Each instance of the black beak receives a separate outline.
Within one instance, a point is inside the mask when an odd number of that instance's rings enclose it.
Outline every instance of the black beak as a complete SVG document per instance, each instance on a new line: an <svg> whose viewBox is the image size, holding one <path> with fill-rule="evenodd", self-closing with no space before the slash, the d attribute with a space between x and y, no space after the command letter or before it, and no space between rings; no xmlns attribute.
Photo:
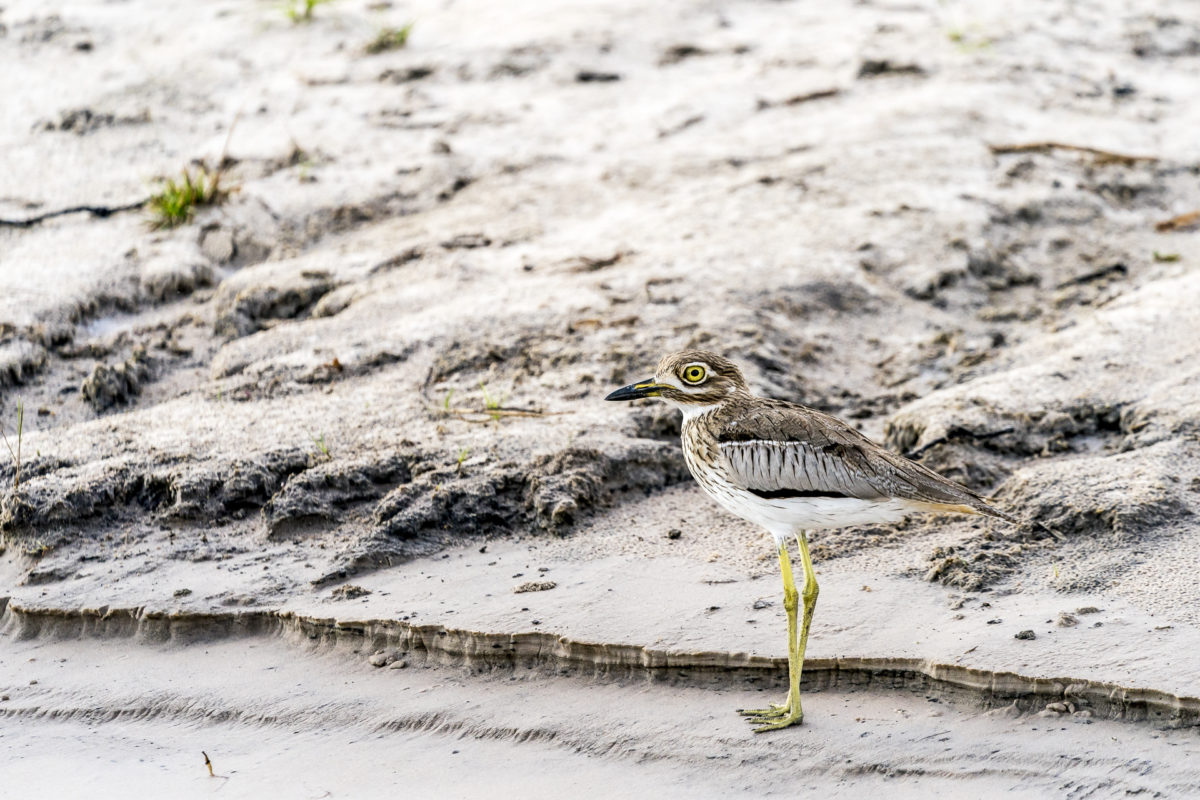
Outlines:
<svg viewBox="0 0 1200 800"><path fill-rule="evenodd" d="M642 398L659 396L659 386L653 378L652 378L623 387L609 394L605 399L609 401L624 401Z"/></svg>

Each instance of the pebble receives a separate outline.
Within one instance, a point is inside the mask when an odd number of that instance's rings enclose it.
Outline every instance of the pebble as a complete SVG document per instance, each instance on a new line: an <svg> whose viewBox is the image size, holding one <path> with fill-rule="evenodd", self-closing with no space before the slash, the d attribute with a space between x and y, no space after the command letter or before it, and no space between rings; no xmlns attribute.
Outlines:
<svg viewBox="0 0 1200 800"><path fill-rule="evenodd" d="M217 228L205 231L201 240L201 250L209 259L218 263L225 263L232 259L236 253L236 244L232 233L225 229Z"/></svg>
<svg viewBox="0 0 1200 800"><path fill-rule="evenodd" d="M1036 635L1034 631L1027 629L1028 630L1023 630L1015 634L1014 638L1021 640L1031 640L1036 639Z"/></svg>

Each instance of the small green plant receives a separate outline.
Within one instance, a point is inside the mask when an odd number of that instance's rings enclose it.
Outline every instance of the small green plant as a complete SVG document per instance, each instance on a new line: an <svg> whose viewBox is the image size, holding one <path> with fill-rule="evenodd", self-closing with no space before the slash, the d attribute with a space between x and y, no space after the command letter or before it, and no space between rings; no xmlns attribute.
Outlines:
<svg viewBox="0 0 1200 800"><path fill-rule="evenodd" d="M969 32L958 29L950 29L946 34L949 41L955 44L957 48L960 52L967 53L979 51L988 49L991 45L991 40L977 32Z"/></svg>
<svg viewBox="0 0 1200 800"><path fill-rule="evenodd" d="M1172 263L1180 260L1180 254L1176 253L1164 253L1157 251L1153 251L1153 258L1155 262L1166 263Z"/></svg>
<svg viewBox="0 0 1200 800"><path fill-rule="evenodd" d="M461 474L463 464L467 458L469 452L469 448L462 448L458 454L457 463L457 472Z"/></svg>
<svg viewBox="0 0 1200 800"><path fill-rule="evenodd" d="M325 441L325 437L322 432L319 437L310 434L310 439L312 440L314 447L314 454L326 459L330 459L331 455L328 447Z"/></svg>
<svg viewBox="0 0 1200 800"><path fill-rule="evenodd" d="M493 398L489 393L486 387L485 383L481 382L480 384L484 399L485 409L489 412L492 419L498 421L502 415L496 412L502 410L503 397L497 398Z"/></svg>
<svg viewBox="0 0 1200 800"><path fill-rule="evenodd" d="M400 49L405 47L413 26L412 21L399 28L386 27L379 30L374 39L365 46L365 53L373 55L396 49Z"/></svg>
<svg viewBox="0 0 1200 800"><path fill-rule="evenodd" d="M332 2L332 0L287 0L284 9L284 13L294 24L304 22L309 22L313 19L315 10L317 6L326 4Z"/></svg>
<svg viewBox="0 0 1200 800"><path fill-rule="evenodd" d="M17 400L17 414L16 429L17 445L15 451L6 435L0 428L0 436L2 436L7 447L14 462L15 470L13 485L14 490L20 489L20 485L22 454L23 424L24 406L22 398Z"/></svg>
<svg viewBox="0 0 1200 800"><path fill-rule="evenodd" d="M221 188L222 173L220 169L211 172L202 166L193 171L185 167L180 179L165 179L160 190L147 201L151 213L153 226L162 229L173 228L190 221L197 207L218 204L228 193Z"/></svg>
<svg viewBox="0 0 1200 800"><path fill-rule="evenodd" d="M452 387L447 393L444 400L443 409L449 412L450 408L451 399L454 393L454 389Z"/></svg>

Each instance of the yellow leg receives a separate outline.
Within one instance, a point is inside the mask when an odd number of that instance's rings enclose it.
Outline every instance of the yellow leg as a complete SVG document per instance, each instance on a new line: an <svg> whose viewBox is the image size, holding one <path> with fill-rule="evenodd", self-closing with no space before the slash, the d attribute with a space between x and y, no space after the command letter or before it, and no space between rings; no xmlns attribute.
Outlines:
<svg viewBox="0 0 1200 800"><path fill-rule="evenodd" d="M804 606L802 625L799 638L797 659L799 665L797 671L797 686L805 657L807 641L814 612L819 592L819 588L815 575L805 533L801 530L796 537L801 553L804 571L804 585L801 595Z"/></svg>
<svg viewBox="0 0 1200 800"><path fill-rule="evenodd" d="M753 723L762 725L755 732L775 730L801 723L803 717L799 689L808 635L819 589L817 584L804 532L799 532L796 537L802 559L804 571L804 584L802 593L797 593L786 543L781 543L779 551L780 568L784 586L784 604L788 619L789 689L788 697L783 704L772 704L770 708L739 710ZM804 602L804 611L799 630L797 624L798 601L802 598Z"/></svg>

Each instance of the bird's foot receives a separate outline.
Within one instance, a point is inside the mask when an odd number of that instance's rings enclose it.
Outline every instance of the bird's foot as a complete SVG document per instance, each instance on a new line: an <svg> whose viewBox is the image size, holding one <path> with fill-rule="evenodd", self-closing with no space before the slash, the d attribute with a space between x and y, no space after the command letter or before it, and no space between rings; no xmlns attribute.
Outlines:
<svg viewBox="0 0 1200 800"><path fill-rule="evenodd" d="M781 704L771 703L767 709L737 709L737 713L743 716L750 717L771 717L783 714L790 708L790 702L786 701Z"/></svg>
<svg viewBox="0 0 1200 800"><path fill-rule="evenodd" d="M777 730L802 723L803 717L803 712L798 701L793 702L790 696L783 704L771 704L767 709L739 709L738 713L746 717L747 721L760 726L754 729L755 733Z"/></svg>

